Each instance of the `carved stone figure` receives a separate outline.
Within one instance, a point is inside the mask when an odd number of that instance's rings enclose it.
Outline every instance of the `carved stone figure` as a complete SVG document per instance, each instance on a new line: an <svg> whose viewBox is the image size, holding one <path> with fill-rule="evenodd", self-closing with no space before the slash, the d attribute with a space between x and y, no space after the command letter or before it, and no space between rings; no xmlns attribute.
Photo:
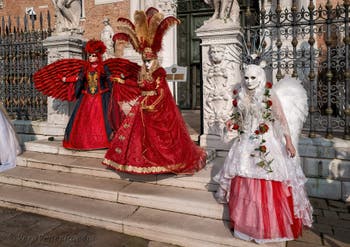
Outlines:
<svg viewBox="0 0 350 247"><path fill-rule="evenodd" d="M53 3L55 7L56 23L55 28L56 28L55 32L59 34L60 33L68 31L78 31L79 29L79 25L81 14L82 9L81 8L81 0L52 0Z"/></svg>
<svg viewBox="0 0 350 247"><path fill-rule="evenodd" d="M239 82L239 78L235 81L233 77L233 64L225 58L226 49L224 45L211 45L208 52L209 58L209 63L206 64L204 72L204 77L206 81L204 84L204 96L206 100L204 107L205 115L208 131L213 134L221 135L225 121L229 118L232 107L232 89L235 82Z"/></svg>
<svg viewBox="0 0 350 247"><path fill-rule="evenodd" d="M109 18L105 18L103 21L104 27L101 33L101 40L103 41L107 48L106 51L107 52L103 54L103 58L104 60L106 59L115 57L114 50L114 44L113 39L114 31L109 22L110 21Z"/></svg>
<svg viewBox="0 0 350 247"><path fill-rule="evenodd" d="M232 21L237 24L239 24L239 14L240 8L238 3L237 0L204 0L205 3L213 7L214 8L214 12L213 16L207 21L212 21L217 19L224 20L228 20Z"/></svg>

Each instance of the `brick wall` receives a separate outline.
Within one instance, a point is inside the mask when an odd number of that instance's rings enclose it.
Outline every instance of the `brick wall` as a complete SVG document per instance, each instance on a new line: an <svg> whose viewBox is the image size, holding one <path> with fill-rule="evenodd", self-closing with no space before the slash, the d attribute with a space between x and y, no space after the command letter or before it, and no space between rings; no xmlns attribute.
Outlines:
<svg viewBox="0 0 350 247"><path fill-rule="evenodd" d="M52 19L54 19L54 8L51 0L29 1L31 0L4 0L3 3L3 7L0 11L0 18L4 17L6 23L8 23L8 19L9 15L11 18L11 22L12 26L17 26L17 22L15 18L20 17L20 27L24 28L23 27L23 19L26 14L26 11L25 13L27 7L34 7L34 9L37 15L37 20L39 16L40 11L43 15L47 16L47 12L50 11L52 16ZM46 18L44 18L44 27L46 27ZM38 24L38 21L36 21L36 24ZM51 23L55 23L52 20Z"/></svg>
<svg viewBox="0 0 350 247"><path fill-rule="evenodd" d="M95 0L85 0L85 12L86 20L82 21L82 25L85 30L84 38L85 37L89 39L94 38L100 39L100 33L104 26L102 22L105 17L108 17L110 20L110 24L115 31L115 25L117 18L122 17L129 17L130 7L129 0L125 0L120 2L105 4L99 5L95 5Z"/></svg>
<svg viewBox="0 0 350 247"><path fill-rule="evenodd" d="M109 18L111 26L115 29L115 24L118 17L129 17L130 7L130 0L123 0L123 1L105 4L95 5L95 0L85 0L84 13L85 11L85 17L81 19L81 25L85 30L84 37L88 39L93 38L100 38L100 33L103 28L103 24L102 22L105 17ZM55 18L55 13L53 4L51 0L38 0L34 1L30 0L4 0L4 5L2 9L0 9L0 17L4 17L7 24L8 16L11 16L11 20L12 26L16 25L16 17L19 16L20 18L20 26L23 27L23 18L27 7L34 7L38 19L40 11L46 16L48 11L50 11L51 17L51 24L54 28ZM44 28L46 25L46 18L44 18ZM38 22L35 23L38 25ZM1 28L1 22L0 25Z"/></svg>

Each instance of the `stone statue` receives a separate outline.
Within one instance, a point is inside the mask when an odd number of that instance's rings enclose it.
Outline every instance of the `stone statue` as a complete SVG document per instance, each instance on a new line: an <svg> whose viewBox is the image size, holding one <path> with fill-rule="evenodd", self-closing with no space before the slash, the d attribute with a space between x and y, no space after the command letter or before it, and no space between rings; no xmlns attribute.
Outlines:
<svg viewBox="0 0 350 247"><path fill-rule="evenodd" d="M214 12L213 16L207 21L213 21L217 19L224 20L228 20L232 21L237 24L239 24L239 13L240 9L239 4L237 0L204 0L205 3L213 7L214 8Z"/></svg>
<svg viewBox="0 0 350 247"><path fill-rule="evenodd" d="M104 61L106 59L115 57L114 50L114 46L113 37L114 33L113 29L110 25L110 21L109 18L105 18L103 21L104 27L101 33L101 39L104 43L105 44L107 49L103 56Z"/></svg>
<svg viewBox="0 0 350 247"><path fill-rule="evenodd" d="M225 45L211 45L208 52L209 58L209 62L205 65L204 76L206 82L204 85L204 96L206 100L204 107L206 121L208 125L206 126L211 134L221 135L221 132L224 128L225 122L230 116L232 108L232 94L233 84L234 84L240 81L240 76L233 76L234 68L232 62L225 58L225 54L227 53ZM239 79L235 81L234 77Z"/></svg>
<svg viewBox="0 0 350 247"><path fill-rule="evenodd" d="M64 32L71 31L77 31L78 33L79 28L79 24L82 10L81 7L81 0L52 0L55 7L56 24L55 25L55 32L59 34Z"/></svg>

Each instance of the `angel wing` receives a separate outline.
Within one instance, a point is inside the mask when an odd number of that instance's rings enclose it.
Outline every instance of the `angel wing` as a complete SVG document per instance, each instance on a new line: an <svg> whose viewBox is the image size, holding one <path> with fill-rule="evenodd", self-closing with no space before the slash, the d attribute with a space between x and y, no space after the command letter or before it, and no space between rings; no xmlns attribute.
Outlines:
<svg viewBox="0 0 350 247"><path fill-rule="evenodd" d="M33 78L36 89L45 95L53 97L57 99L64 100L72 101L73 99L68 95L69 89L69 83L63 82L61 77L71 77L78 76L81 69L86 63L86 61L79 59L61 59L43 67L34 74Z"/></svg>
<svg viewBox="0 0 350 247"><path fill-rule="evenodd" d="M109 69L112 77L118 77L124 80L126 84L114 83L113 88L114 93L113 94L114 100L119 101L128 101L133 100L140 95L140 90L137 83L140 67L138 64L122 58L111 58L104 61L104 65L106 65Z"/></svg>
<svg viewBox="0 0 350 247"><path fill-rule="evenodd" d="M308 113L307 93L303 86L302 87L301 81L295 78L288 77L281 80L275 84L273 89L279 100L283 109L282 109L285 114L286 119L288 123L289 128L292 140L295 145L297 145L300 133L302 129Z"/></svg>

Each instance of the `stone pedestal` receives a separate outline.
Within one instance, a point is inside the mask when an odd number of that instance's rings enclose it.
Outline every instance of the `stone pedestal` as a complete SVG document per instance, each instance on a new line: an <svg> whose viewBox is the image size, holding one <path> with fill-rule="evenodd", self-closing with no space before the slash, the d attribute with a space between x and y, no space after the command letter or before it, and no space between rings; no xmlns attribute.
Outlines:
<svg viewBox="0 0 350 247"><path fill-rule="evenodd" d="M82 59L83 53L83 46L85 41L82 36L78 35L77 36L67 35L59 35L55 36L52 36L46 39L43 44L48 50L48 65L60 59L71 58L75 58ZM56 127L63 130L68 122L72 109L72 104L66 101L62 101L48 97L48 112L47 125ZM64 134L64 132L61 133Z"/></svg>
<svg viewBox="0 0 350 247"><path fill-rule="evenodd" d="M203 133L200 138L200 144L205 147L214 148L217 150L226 150L230 148L230 143L224 142L222 136L233 138L235 134L231 133L226 133L225 123L230 117L232 113L232 92L235 87L241 80L240 58L241 50L241 37L240 28L235 22L226 22L220 19L215 20L207 21L203 26L196 30L196 34L202 41L201 45L202 53L202 68L203 90Z"/></svg>

